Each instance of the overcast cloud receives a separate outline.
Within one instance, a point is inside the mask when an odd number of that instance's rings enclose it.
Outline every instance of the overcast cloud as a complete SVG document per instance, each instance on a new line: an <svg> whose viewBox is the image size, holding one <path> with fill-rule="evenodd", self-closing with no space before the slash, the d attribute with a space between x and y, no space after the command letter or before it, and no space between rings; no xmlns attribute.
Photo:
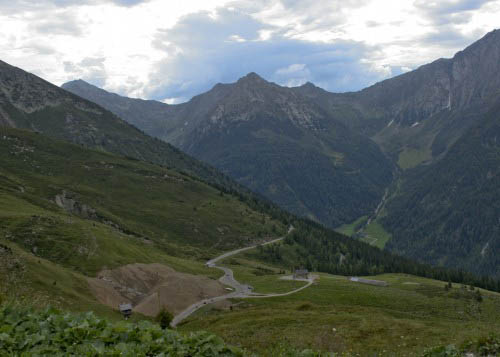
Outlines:
<svg viewBox="0 0 500 357"><path fill-rule="evenodd" d="M34 73L58 85L69 80L80 78L119 94L178 103L209 89L218 82L232 82L252 71L281 85L296 86L309 81L330 91L346 91L359 90L380 80L399 74L440 57L449 57L496 27L500 16L500 0L350 0L321 2L313 0L204 0L183 0L181 4L160 0L38 0L0 1L0 59Z"/></svg>

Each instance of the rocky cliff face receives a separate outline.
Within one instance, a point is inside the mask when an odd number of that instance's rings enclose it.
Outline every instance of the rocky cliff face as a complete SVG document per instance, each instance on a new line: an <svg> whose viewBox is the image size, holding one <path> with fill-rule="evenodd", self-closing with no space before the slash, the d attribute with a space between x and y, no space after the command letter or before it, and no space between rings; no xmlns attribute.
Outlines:
<svg viewBox="0 0 500 357"><path fill-rule="evenodd" d="M491 96L499 95L500 77L500 31L496 30L488 34L484 38L458 53L451 59L441 59L420 68L407 74L382 82L364 90L360 94L364 101L382 108L386 109L389 115L387 120L395 119L396 123L409 126L413 125L417 121L423 121L442 111L463 110L478 103L491 100Z"/></svg>
<svg viewBox="0 0 500 357"><path fill-rule="evenodd" d="M433 158L439 157L473 124L478 114L483 115L500 97L500 30L494 30L450 59L440 59L408 73L378 83L359 92L340 94L330 93L308 84L295 89L318 104L328 113L350 127L374 138L386 152L395 156L405 149L408 143L415 150L431 150Z"/></svg>

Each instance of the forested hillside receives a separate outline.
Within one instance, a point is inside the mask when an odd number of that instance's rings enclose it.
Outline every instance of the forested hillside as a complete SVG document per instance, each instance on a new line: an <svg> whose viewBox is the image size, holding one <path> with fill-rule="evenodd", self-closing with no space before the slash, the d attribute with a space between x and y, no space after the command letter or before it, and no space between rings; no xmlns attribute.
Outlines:
<svg viewBox="0 0 500 357"><path fill-rule="evenodd" d="M296 268L305 267L309 270L349 276L359 276L374 275L386 273L403 273L440 280L472 285L500 292L500 279L491 278L478 276L467 272L458 265L455 270L434 267L416 262L419 259L411 260L348 238L340 234L306 222L295 222L297 228L279 245L261 247L258 251L257 257L273 263L288 267L292 270Z"/></svg>
<svg viewBox="0 0 500 357"><path fill-rule="evenodd" d="M427 166L416 168L408 172L394 194L395 198L388 203L387 209L390 213L382 222L393 232L395 238L388 242L388 248L399 254L434 264L466 269L475 273L500 277L500 222L499 218L500 206L500 108L498 104L481 122L467 132L450 150L440 162Z"/></svg>
<svg viewBox="0 0 500 357"><path fill-rule="evenodd" d="M374 210L392 178L392 165L372 140L351 130L344 124L331 118L321 107L291 89L268 82L253 72L234 83L228 84L217 84L212 90L195 97L187 103L174 106L164 105L162 118L160 114L161 104L120 97L79 81L66 83L63 88L97 102L147 131L151 135L162 138L197 158L214 166L240 183L271 200L292 213L312 219L332 227L351 221ZM135 114L139 108L146 108L140 118Z"/></svg>

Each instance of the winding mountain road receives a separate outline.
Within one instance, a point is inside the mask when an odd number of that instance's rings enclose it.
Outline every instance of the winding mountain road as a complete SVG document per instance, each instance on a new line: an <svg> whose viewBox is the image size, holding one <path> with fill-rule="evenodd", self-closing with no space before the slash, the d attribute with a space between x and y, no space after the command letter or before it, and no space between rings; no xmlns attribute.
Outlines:
<svg viewBox="0 0 500 357"><path fill-rule="evenodd" d="M238 282L234 277L233 271L226 267L216 265L217 262L226 258L257 247L259 245L254 245L247 247L225 253L211 260L207 261L206 265L211 268L215 268L223 271L224 275L219 280L222 284L230 286L234 289L234 291L224 295L202 300L191 305L183 311L174 317L171 323L171 327L176 327L178 324L200 308L208 304L212 304L224 300L234 298L266 298L291 295L304 289L310 286L315 280L311 277L308 279L296 279L299 281L305 281L307 284L295 290L286 293L276 294L260 294L252 292L252 288L245 284ZM283 237L261 244L264 245L272 244L285 239ZM293 230L293 227L289 227L288 234Z"/></svg>

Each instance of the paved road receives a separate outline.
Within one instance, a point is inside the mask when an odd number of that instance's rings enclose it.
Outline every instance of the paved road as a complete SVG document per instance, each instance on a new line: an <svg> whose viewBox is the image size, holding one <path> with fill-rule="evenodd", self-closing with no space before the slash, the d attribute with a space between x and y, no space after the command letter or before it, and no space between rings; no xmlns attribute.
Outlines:
<svg viewBox="0 0 500 357"><path fill-rule="evenodd" d="M235 290L233 292L220 296L202 300L193 304L174 317L170 325L174 327L193 313L205 305L232 298L264 298L290 295L306 288L312 284L314 280L312 277L309 279L301 279L299 280L308 282L305 286L289 292L280 294L261 294L253 293L250 286L240 283L234 278L233 271L226 267L216 265L217 262L226 258L257 247L259 245L251 245L253 246L238 249L230 252L225 253L213 259L209 260L206 264L208 267L215 268L222 270L224 274L219 280L222 284L230 286ZM263 245L273 244L285 238L283 237L266 242ZM290 227L288 233L292 231L294 227Z"/></svg>

